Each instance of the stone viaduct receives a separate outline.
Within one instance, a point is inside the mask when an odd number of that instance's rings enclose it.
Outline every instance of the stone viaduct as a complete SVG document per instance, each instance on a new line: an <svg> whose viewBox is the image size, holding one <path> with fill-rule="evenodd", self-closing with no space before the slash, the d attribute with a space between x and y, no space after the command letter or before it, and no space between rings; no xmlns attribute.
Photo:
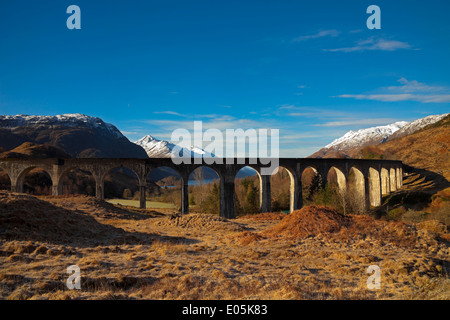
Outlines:
<svg viewBox="0 0 450 320"><path fill-rule="evenodd" d="M145 193L147 176L155 169L161 167L168 167L174 169L181 178L181 214L189 213L188 188L189 175L197 168L204 166L212 168L218 174L220 182L220 216L227 218L236 218L235 201L235 177L239 170L247 166L257 170L260 182L260 196L261 212L269 212L271 208L271 192L270 175L260 175L261 169L268 166L258 159L255 164L246 158L231 159L231 164L224 159L223 164L195 164L193 160L191 164L174 164L171 158L128 159L90 158L58 159L0 159L0 168L8 174L11 184L11 192L23 192L23 186L24 178L29 171L35 168L40 168L48 173L52 181L52 195L62 195L62 177L73 169L79 169L90 172L96 181L96 198L104 200L104 178L113 169L123 167L131 169L137 175L140 197L140 207L145 209L146 203ZM301 208L303 204L301 176L305 169L312 168L321 178L321 184L326 185L329 173L334 170L340 191L346 191L350 173L354 175L357 195L363 203L364 208L381 205L382 196L396 190L402 186L403 169L401 161L380 160L333 159L301 158L278 158L279 167L285 168L288 172L290 177L290 211Z"/></svg>

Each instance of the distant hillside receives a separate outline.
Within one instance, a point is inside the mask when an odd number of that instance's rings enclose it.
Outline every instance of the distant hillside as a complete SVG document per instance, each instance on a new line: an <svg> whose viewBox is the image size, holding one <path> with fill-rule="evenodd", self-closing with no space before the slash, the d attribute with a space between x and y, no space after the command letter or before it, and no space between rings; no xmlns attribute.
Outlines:
<svg viewBox="0 0 450 320"><path fill-rule="evenodd" d="M114 125L106 123L99 118L78 114L66 114L55 116L30 116L26 115L6 116L0 116L0 148L11 150L21 145L25 142L31 142L37 144L44 144L60 148L72 157L85 158L147 158L147 155L143 148L129 141Z"/></svg>
<svg viewBox="0 0 450 320"><path fill-rule="evenodd" d="M45 144L43 145L37 144L30 142L26 142L13 149L8 151L4 151L0 153L0 158L70 158L72 157L60 148Z"/></svg>

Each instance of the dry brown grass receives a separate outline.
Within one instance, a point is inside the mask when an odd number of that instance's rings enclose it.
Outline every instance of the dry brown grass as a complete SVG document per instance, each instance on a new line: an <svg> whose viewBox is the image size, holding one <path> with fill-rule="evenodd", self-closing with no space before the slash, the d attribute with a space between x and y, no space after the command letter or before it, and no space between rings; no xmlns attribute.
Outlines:
<svg viewBox="0 0 450 320"><path fill-rule="evenodd" d="M288 214L277 212L266 212L268 213L263 213L248 215L241 216L240 219L248 219L256 221L271 221L276 220L274 221L282 220Z"/></svg>
<svg viewBox="0 0 450 320"><path fill-rule="evenodd" d="M207 215L195 215L179 218L142 211L103 205L90 198L81 197L40 199L23 195L3 194L0 203L0 298L5 299L382 299L399 298L448 299L449 246L432 232L413 226L357 217L337 216L327 208L304 209L303 222L300 213L286 215L283 220L241 218L230 221ZM375 291L366 288L366 268L373 263L379 265L382 272L382 289ZM81 290L68 290L64 284L67 279L66 268L74 263L81 268ZM300 225L297 230L300 237L289 237L286 221ZM16 211L23 222L19 223L12 218ZM280 230L276 236L267 230ZM57 232L52 235L45 231ZM285 228L276 227L285 224Z"/></svg>

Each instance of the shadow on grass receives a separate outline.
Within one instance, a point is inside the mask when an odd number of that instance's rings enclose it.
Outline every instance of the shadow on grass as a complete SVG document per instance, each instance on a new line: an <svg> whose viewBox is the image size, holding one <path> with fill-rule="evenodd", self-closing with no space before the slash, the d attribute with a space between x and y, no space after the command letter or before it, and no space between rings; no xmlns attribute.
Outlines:
<svg viewBox="0 0 450 320"><path fill-rule="evenodd" d="M431 203L433 199L433 195L440 191L450 187L450 182L443 176L435 172L427 170L404 165L405 173L412 174L420 174L419 178L404 185L404 188L382 197L382 205L372 210L371 214L376 217L388 216L395 220L397 216L399 217L408 210L421 211L427 208ZM416 184L418 179L424 179L419 184L416 190L407 188L415 184Z"/></svg>
<svg viewBox="0 0 450 320"><path fill-rule="evenodd" d="M196 240L179 237L162 236L150 233L124 231L120 228L101 223L91 216L76 209L72 210L60 207L46 201L27 195L16 196L8 193L0 193L0 238L7 240L26 240L47 242L62 245L84 247L94 247L100 245L145 244L150 244L155 241L193 243L197 242ZM125 210L126 214L137 215L138 220L140 216L136 213L132 214Z"/></svg>

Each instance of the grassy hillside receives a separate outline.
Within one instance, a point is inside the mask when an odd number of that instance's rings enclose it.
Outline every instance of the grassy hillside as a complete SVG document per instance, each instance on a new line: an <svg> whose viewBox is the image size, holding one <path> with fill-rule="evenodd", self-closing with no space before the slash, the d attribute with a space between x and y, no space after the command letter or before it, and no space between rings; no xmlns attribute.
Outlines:
<svg viewBox="0 0 450 320"><path fill-rule="evenodd" d="M445 118L434 124L428 126L410 135L393 140L377 146L382 153L389 158L401 160L407 165L435 172L443 176L450 181L450 115Z"/></svg>

